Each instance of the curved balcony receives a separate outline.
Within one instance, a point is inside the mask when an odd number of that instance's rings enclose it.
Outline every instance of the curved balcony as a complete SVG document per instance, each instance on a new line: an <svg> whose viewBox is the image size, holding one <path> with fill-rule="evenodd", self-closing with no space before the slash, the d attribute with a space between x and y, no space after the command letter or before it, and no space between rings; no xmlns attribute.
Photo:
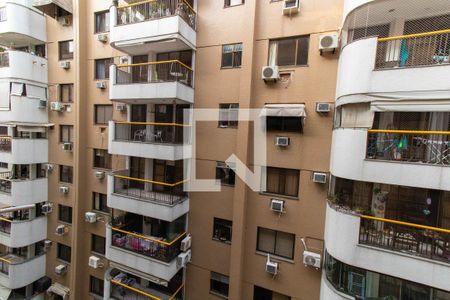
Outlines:
<svg viewBox="0 0 450 300"><path fill-rule="evenodd" d="M25 259L12 254L8 254L0 257L0 285L1 285L9 289L15 289L23 287L28 285L45 276L46 266L46 256L42 255L29 259Z"/></svg>
<svg viewBox="0 0 450 300"><path fill-rule="evenodd" d="M32 83L36 83L42 85L48 84L48 63L47 59L27 52L9 50L0 54L0 79L12 81L28 81Z"/></svg>
<svg viewBox="0 0 450 300"><path fill-rule="evenodd" d="M182 190L184 181L173 183L167 183L150 180L129 177L127 171L120 171L108 176L108 206L112 208L134 213L171 222L184 215L189 211L189 199L186 193Z"/></svg>
<svg viewBox="0 0 450 300"><path fill-rule="evenodd" d="M32 164L43 163L48 162L48 139L31 139L23 138L1 137L0 135L0 161L9 163L10 164Z"/></svg>
<svg viewBox="0 0 450 300"><path fill-rule="evenodd" d="M193 69L178 60L151 62L138 64L124 65L110 65L110 99L113 101L119 101L132 104L142 103L146 103L150 100L164 101L170 103L174 101L189 103L194 103L194 90L192 86L193 78Z"/></svg>
<svg viewBox="0 0 450 300"><path fill-rule="evenodd" d="M31 220L12 220L4 218L0 218L0 244L4 245L8 247L15 248L24 247L38 242L43 240L47 238L47 217L39 217Z"/></svg>
<svg viewBox="0 0 450 300"><path fill-rule="evenodd" d="M326 212L325 243L328 251L331 256L349 265L407 280L443 290L450 290L450 255L443 254L442 250L438 250L438 247L446 244L434 243L435 239L432 235L443 230L442 229L423 226L390 220L368 217L362 217L349 211L343 211L329 205ZM412 235L426 232L431 237L420 242L410 240ZM391 227L385 224L395 224L397 231L391 231ZM438 260L431 260L436 252L440 255ZM450 230L445 230L444 234L448 237ZM374 224L370 224L373 220Z"/></svg>
<svg viewBox="0 0 450 300"><path fill-rule="evenodd" d="M19 206L31 204L35 204L48 201L48 178L37 178L32 180L28 179L10 179L10 172L0 173L0 203L9 206Z"/></svg>
<svg viewBox="0 0 450 300"><path fill-rule="evenodd" d="M27 46L31 44L42 44L47 42L46 23L46 19L44 15L30 6L30 1L24 0L19 0L17 1L3 1L0 16L0 42L2 45Z"/></svg>
<svg viewBox="0 0 450 300"><path fill-rule="evenodd" d="M448 132L416 131L397 131L373 130L350 128L334 129L331 156L331 171L334 176L362 181L411 186L441 190L450 190L450 177ZM399 147L400 140L407 138L408 147Z"/></svg>
<svg viewBox="0 0 450 300"><path fill-rule="evenodd" d="M133 55L146 54L150 52L162 52L182 50L195 49L196 45L196 13L189 3L183 0L148 0L121 6L112 6L110 9L110 22L111 26L110 35L110 42L111 46L123 52Z"/></svg>
<svg viewBox="0 0 450 300"><path fill-rule="evenodd" d="M188 145L190 134L190 125L171 123L141 122L111 122L109 124L109 153L113 154L154 159L168 160L172 161L177 160L192 158L192 146Z"/></svg>

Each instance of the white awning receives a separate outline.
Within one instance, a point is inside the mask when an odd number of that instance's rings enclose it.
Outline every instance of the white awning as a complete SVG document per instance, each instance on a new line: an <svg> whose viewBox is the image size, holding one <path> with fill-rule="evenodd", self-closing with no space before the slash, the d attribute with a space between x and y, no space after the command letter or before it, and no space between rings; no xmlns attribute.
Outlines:
<svg viewBox="0 0 450 300"><path fill-rule="evenodd" d="M9 297L12 291L12 290L7 288L0 285L0 300L7 300Z"/></svg>
<svg viewBox="0 0 450 300"><path fill-rule="evenodd" d="M263 117L267 116L278 117L306 117L305 106L304 104L266 104L262 110L260 116Z"/></svg>
<svg viewBox="0 0 450 300"><path fill-rule="evenodd" d="M47 294L55 294L60 296L64 299L62 300L67 300L70 292L70 289L60 284L55 282L47 289Z"/></svg>
<svg viewBox="0 0 450 300"><path fill-rule="evenodd" d="M54 126L56 124L50 123L36 123L16 122L0 122L0 125L3 126L13 127L17 127L19 131L20 131L41 132L42 130L34 129L37 128L46 128Z"/></svg>
<svg viewBox="0 0 450 300"><path fill-rule="evenodd" d="M393 112L450 112L450 101L448 100L441 101L435 100L424 100L420 101L377 101L371 102L371 111L382 112L388 111Z"/></svg>
<svg viewBox="0 0 450 300"><path fill-rule="evenodd" d="M73 9L72 2L71 0L33 0L33 6L39 9L43 10L44 13L50 13L50 11L45 10L45 7L55 5L65 10L70 13L73 13ZM53 13L51 16L53 17Z"/></svg>

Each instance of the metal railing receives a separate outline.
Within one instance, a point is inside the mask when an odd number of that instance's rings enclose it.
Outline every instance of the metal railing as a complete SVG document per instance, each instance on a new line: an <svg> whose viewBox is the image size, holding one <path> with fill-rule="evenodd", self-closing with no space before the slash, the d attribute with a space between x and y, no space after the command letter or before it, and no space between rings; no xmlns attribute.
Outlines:
<svg viewBox="0 0 450 300"><path fill-rule="evenodd" d="M450 230L422 225L362 215L360 217L360 224L359 243L386 249L398 252L406 253L444 262L450 263Z"/></svg>
<svg viewBox="0 0 450 300"><path fill-rule="evenodd" d="M407 35L384 38L379 38L377 49L375 69L384 69L400 67L405 67L427 66L445 64L450 63L450 29L438 31Z"/></svg>
<svg viewBox="0 0 450 300"><path fill-rule="evenodd" d="M439 165L450 165L450 132L446 131L421 131L399 130L369 130L368 134L366 158L371 159L399 161L416 162Z"/></svg>
<svg viewBox="0 0 450 300"><path fill-rule="evenodd" d="M148 0L117 7L117 25L124 25L159 19L178 15L191 27L195 30L196 28L196 13L191 5L184 0Z"/></svg>
<svg viewBox="0 0 450 300"><path fill-rule="evenodd" d="M8 136L0 136L0 152L11 152L12 144L12 138Z"/></svg>
<svg viewBox="0 0 450 300"><path fill-rule="evenodd" d="M11 179L12 177L12 172L8 171L4 172L0 172L0 192L11 194L11 189L12 183Z"/></svg>
<svg viewBox="0 0 450 300"><path fill-rule="evenodd" d="M0 232L7 233L5 234L10 234L11 232L11 228L13 220L5 219L7 218L1 218L0 216Z"/></svg>
<svg viewBox="0 0 450 300"><path fill-rule="evenodd" d="M185 64L178 60L170 60L168 61L162 61L142 63L135 64L117 65L116 68L116 84L150 83L171 82L179 82L192 87L192 81L193 69Z"/></svg>
<svg viewBox="0 0 450 300"><path fill-rule="evenodd" d="M162 296L157 296L153 295L151 291L144 291L142 287L136 285L134 279L127 281L122 282L117 280L111 280L112 286L112 291L111 295L114 297L118 297L119 295L124 298L128 299L143 300L151 299L156 300L179 300L183 299L182 292L184 286L183 284L173 293L168 295ZM158 292L158 295L161 295L161 292Z"/></svg>
<svg viewBox="0 0 450 300"><path fill-rule="evenodd" d="M187 197L187 193L183 191L183 184L188 180L184 180L174 183L168 183L130 177L122 174L130 174L126 171L119 171L114 175L114 193L117 194L137 198L141 200L146 200L166 205L175 205L183 201Z"/></svg>
<svg viewBox="0 0 450 300"><path fill-rule="evenodd" d="M115 134L114 139L117 141L128 141L146 143L171 144L185 144L189 142L188 137L183 135L185 127L189 127L191 126L186 124L168 123L146 122L115 122Z"/></svg>
<svg viewBox="0 0 450 300"><path fill-rule="evenodd" d="M7 52L3 52L1 53L0 54L0 68L3 67L9 67L9 53Z"/></svg>
<svg viewBox="0 0 450 300"><path fill-rule="evenodd" d="M162 238L151 237L128 231L116 227L112 227L112 246L118 247L127 250L159 260L167 263L176 258L181 251L180 248L182 239L186 236L187 232L179 234L174 240L167 242ZM112 226L116 225L113 220Z"/></svg>

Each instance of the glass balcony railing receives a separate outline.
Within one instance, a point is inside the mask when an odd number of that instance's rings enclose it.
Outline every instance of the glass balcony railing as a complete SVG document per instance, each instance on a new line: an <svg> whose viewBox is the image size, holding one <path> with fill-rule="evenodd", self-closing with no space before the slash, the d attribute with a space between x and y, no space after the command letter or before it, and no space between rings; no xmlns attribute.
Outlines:
<svg viewBox="0 0 450 300"><path fill-rule="evenodd" d="M118 277L123 274L119 274L117 277L111 280L111 296L115 299L127 299L146 300L150 299L157 300L179 300L183 299L183 290L184 284L180 285L175 291L171 293L167 293L167 291L161 291L154 289L145 287L137 283L135 279L131 277L129 278L124 276Z"/></svg>
<svg viewBox="0 0 450 300"><path fill-rule="evenodd" d="M162 61L123 65L116 65L116 84L133 84L137 83L139 84L169 82L179 82L192 87L193 69L180 61L176 60L171 60L167 61Z"/></svg>
<svg viewBox="0 0 450 300"><path fill-rule="evenodd" d="M421 131L399 130L368 130L367 153L366 158L370 159L396 161L414 162L437 165L450 165L450 131Z"/></svg>
<svg viewBox="0 0 450 300"><path fill-rule="evenodd" d="M191 5L185 0L148 0L117 7L117 25L124 25L131 24L153 20L174 16L179 16L191 27L195 30L196 26L196 13Z"/></svg>
<svg viewBox="0 0 450 300"><path fill-rule="evenodd" d="M183 134L186 127L190 127L190 125L185 124L169 123L147 122L114 122L115 130L114 141L121 141L145 143L166 144L183 144L188 143L188 137L184 138Z"/></svg>
<svg viewBox="0 0 450 300"><path fill-rule="evenodd" d="M378 39L378 43L375 67L375 69L403 68L423 66L441 65L450 63L450 29L423 33L400 36L381 38Z"/></svg>
<svg viewBox="0 0 450 300"><path fill-rule="evenodd" d="M450 229L445 229L399 221L363 215L361 215L359 241L359 243L398 252L406 253L422 257L445 262L450 264Z"/></svg>
<svg viewBox="0 0 450 300"><path fill-rule="evenodd" d="M12 141L11 137L5 136L0 136L0 152L11 152L12 145Z"/></svg>

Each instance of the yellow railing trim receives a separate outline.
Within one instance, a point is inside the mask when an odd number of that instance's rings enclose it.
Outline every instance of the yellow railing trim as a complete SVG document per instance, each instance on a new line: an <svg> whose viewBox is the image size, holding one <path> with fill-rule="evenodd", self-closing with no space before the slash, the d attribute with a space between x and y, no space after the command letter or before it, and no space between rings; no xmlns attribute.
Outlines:
<svg viewBox="0 0 450 300"><path fill-rule="evenodd" d="M162 300L162 299L152 295L140 290L130 286L124 284L115 280L111 280L112 283L119 285L125 288L133 291L150 298L156 300Z"/></svg>
<svg viewBox="0 0 450 300"><path fill-rule="evenodd" d="M391 130L375 129L371 129L367 131L370 133L392 133L407 134L411 134L430 135L450 135L450 131L425 131L405 130Z"/></svg>
<svg viewBox="0 0 450 300"><path fill-rule="evenodd" d="M134 125L153 125L166 126L170 126L187 127L191 127L192 125L187 124L171 123L167 123L149 122L114 122L114 124Z"/></svg>
<svg viewBox="0 0 450 300"><path fill-rule="evenodd" d="M0 221L5 221L10 223L14 222L10 220L5 218L0 217Z"/></svg>
<svg viewBox="0 0 450 300"><path fill-rule="evenodd" d="M158 0L144 0L146 1L142 1L128 4L119 6L116 7L119 9L121 9L135 6L148 3L155 2Z"/></svg>
<svg viewBox="0 0 450 300"><path fill-rule="evenodd" d="M441 232L445 233L450 234L450 229L446 229L417 224L400 221L375 217L371 216L364 215L360 215L360 218L373 220L377 221L381 221L386 223L390 223L400 225L417 228L422 229L426 229L428 230Z"/></svg>
<svg viewBox="0 0 450 300"><path fill-rule="evenodd" d="M186 0L182 0L193 12L195 15L196 13L194 9Z"/></svg>
<svg viewBox="0 0 450 300"><path fill-rule="evenodd" d="M168 183L161 182L149 180L136 178L120 175L114 175L114 177L124 179L135 181L139 181L141 182L154 184L167 186L172 187L179 185L188 181L188 179L183 180L172 184Z"/></svg>
<svg viewBox="0 0 450 300"><path fill-rule="evenodd" d="M175 292L169 299L170 300L174 299L175 297L184 286L184 284L182 284Z"/></svg>
<svg viewBox="0 0 450 300"><path fill-rule="evenodd" d="M429 36L433 35L437 35L441 34L450 33L450 29L447 29L443 30L429 32L421 33L406 35L396 36L392 37L380 38L377 40L380 42L390 41L393 40L406 39L418 37Z"/></svg>
<svg viewBox="0 0 450 300"><path fill-rule="evenodd" d="M114 227L112 227L112 230L134 236L140 238L163 244L163 245L170 246L177 241L182 237L188 233L186 232L185 232L181 234L171 242L166 242L162 241L152 238L142 235L130 232Z"/></svg>
<svg viewBox="0 0 450 300"><path fill-rule="evenodd" d="M182 62L178 60L168 60L164 61L157 61L140 63L130 64L120 64L116 65L117 68L126 67L146 66L150 65L154 65L172 63L177 63L183 66L188 69L188 70L193 71L193 69Z"/></svg>
<svg viewBox="0 0 450 300"><path fill-rule="evenodd" d="M9 264L12 264L12 262L8 260L1 257L0 256L0 261L3 261Z"/></svg>

